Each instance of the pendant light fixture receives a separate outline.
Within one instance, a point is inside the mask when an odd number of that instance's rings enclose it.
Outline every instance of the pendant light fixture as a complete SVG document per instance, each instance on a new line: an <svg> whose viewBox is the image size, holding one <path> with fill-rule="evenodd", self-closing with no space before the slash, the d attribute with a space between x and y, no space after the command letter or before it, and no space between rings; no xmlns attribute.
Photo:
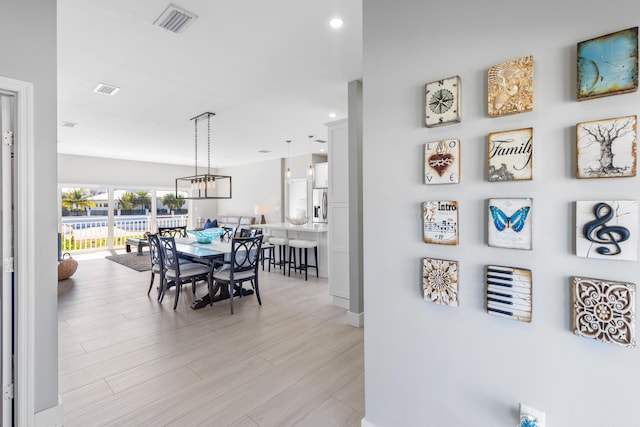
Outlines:
<svg viewBox="0 0 640 427"><path fill-rule="evenodd" d="M190 119L194 122L195 163L194 168L195 175L191 176L176 178L175 183L176 187L175 191L178 198L179 194L179 188L181 183L190 183L191 197L183 197L186 199L231 199L232 193L232 181L231 176L211 174L211 118L216 113L206 112ZM207 122L207 168L206 173L198 173L198 121L206 118Z"/></svg>
<svg viewBox="0 0 640 427"><path fill-rule="evenodd" d="M311 148L311 141L313 137L313 135L308 135L309 141L309 152L311 156L311 162L307 170L307 181L313 184L315 180L315 170L313 164L313 154Z"/></svg>
<svg viewBox="0 0 640 427"><path fill-rule="evenodd" d="M290 145L292 141L290 140L286 140L287 146L287 169L285 173L285 182L290 185L292 178L291 174L292 176L290 165Z"/></svg>

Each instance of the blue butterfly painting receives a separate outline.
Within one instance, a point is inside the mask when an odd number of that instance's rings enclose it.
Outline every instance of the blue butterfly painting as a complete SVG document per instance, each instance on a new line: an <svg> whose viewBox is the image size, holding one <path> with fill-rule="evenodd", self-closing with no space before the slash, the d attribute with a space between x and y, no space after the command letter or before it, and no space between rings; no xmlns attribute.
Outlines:
<svg viewBox="0 0 640 427"><path fill-rule="evenodd" d="M500 209L494 206L489 206L495 227L498 231L502 231L508 228L512 228L516 232L520 232L524 228L526 220L530 210L530 206L526 206L519 209L510 217L509 217Z"/></svg>

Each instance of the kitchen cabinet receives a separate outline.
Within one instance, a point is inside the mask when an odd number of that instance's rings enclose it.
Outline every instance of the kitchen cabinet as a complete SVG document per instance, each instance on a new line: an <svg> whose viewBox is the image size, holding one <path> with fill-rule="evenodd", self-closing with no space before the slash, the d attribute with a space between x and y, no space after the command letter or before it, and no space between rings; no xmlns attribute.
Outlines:
<svg viewBox="0 0 640 427"><path fill-rule="evenodd" d="M315 171L315 183L314 188L328 188L329 174L328 162L318 163L314 165Z"/></svg>

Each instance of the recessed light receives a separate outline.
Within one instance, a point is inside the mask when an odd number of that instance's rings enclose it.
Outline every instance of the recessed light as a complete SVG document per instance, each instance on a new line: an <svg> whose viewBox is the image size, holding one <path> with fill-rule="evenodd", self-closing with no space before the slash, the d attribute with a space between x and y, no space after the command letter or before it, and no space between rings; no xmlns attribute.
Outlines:
<svg viewBox="0 0 640 427"><path fill-rule="evenodd" d="M331 18L329 25L333 28L341 28L343 25L343 20L340 18L333 18L332 20Z"/></svg>
<svg viewBox="0 0 640 427"><path fill-rule="evenodd" d="M334 112L330 113L329 112L329 117L332 118L336 118L337 114L336 116L336 113L332 113Z"/></svg>
<svg viewBox="0 0 640 427"><path fill-rule="evenodd" d="M325 152L326 151L323 147L322 149L321 147L320 152Z"/></svg>

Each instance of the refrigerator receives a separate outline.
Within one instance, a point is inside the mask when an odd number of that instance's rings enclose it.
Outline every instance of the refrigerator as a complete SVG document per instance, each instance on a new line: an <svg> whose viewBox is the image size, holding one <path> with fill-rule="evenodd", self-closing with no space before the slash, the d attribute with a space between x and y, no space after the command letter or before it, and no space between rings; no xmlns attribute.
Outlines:
<svg viewBox="0 0 640 427"><path fill-rule="evenodd" d="M314 223L327 223L328 221L327 215L328 207L328 196L326 188L319 188L313 189L312 214Z"/></svg>

